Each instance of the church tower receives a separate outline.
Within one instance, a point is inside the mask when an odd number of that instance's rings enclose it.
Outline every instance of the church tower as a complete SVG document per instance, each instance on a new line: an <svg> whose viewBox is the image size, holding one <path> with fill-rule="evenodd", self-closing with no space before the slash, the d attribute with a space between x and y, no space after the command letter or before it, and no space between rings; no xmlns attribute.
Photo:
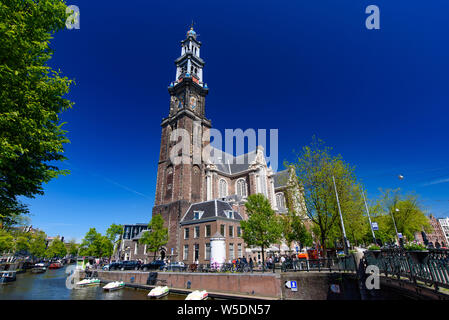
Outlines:
<svg viewBox="0 0 449 320"><path fill-rule="evenodd" d="M205 63L200 56L201 42L197 40L197 35L192 26L186 35L186 39L181 42L181 56L175 60L176 70L176 76L175 81L171 82L168 89L170 95L169 116L163 119L161 124L162 130L156 189L155 204L152 215L161 214L165 221L165 225L169 230L169 241L166 247L166 253L172 260L177 259L179 252L179 221L192 203L206 201L205 165L201 157L203 149L209 142L209 131L212 122L205 117L205 100L209 89L203 79L203 68ZM182 128L188 138L188 148L182 149L182 156L189 160L178 164L172 162L179 139L174 141L170 138L178 138L177 134L182 130L177 130Z"/></svg>

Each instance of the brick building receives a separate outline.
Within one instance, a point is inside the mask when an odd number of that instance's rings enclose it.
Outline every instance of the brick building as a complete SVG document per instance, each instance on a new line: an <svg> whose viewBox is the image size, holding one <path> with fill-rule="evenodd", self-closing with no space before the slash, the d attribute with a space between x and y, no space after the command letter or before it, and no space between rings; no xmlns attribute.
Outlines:
<svg viewBox="0 0 449 320"><path fill-rule="evenodd" d="M261 193L268 198L274 210L280 214L287 212L284 191L294 183L293 172L285 170L275 173L267 164L264 149L260 146L250 152L236 157L210 145L211 120L207 119L205 113L205 102L209 89L203 79L204 62L200 55L201 43L198 38L192 27L187 33L185 40L181 41L181 56L175 60L176 70L176 80L169 85L170 103L168 116L161 121L162 130L155 199L152 215L161 214L169 231L169 241L160 254L174 261L194 262L197 257L200 262L207 262L208 238L224 226L224 234L228 246L227 259L241 255L245 252L244 244L239 235L239 221L247 219L244 204L250 194ZM173 160L175 156L184 159L180 164Z"/></svg>
<svg viewBox="0 0 449 320"><path fill-rule="evenodd" d="M434 246L435 246L437 242L439 245L443 247L447 247L448 243L446 237L446 236L441 225L439 221L439 219L437 219L431 214L428 218L433 231L429 233L425 233L425 235L429 243L430 245L430 243ZM420 232L415 234L415 239L419 242L424 244L423 232Z"/></svg>

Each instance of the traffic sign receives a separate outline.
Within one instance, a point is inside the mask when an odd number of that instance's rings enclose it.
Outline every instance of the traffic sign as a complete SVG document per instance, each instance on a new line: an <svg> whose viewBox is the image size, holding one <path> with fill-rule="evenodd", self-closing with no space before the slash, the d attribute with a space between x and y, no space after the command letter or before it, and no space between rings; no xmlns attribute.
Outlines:
<svg viewBox="0 0 449 320"><path fill-rule="evenodd" d="M403 237L402 233L398 233L398 237L399 239L403 238Z"/></svg>
<svg viewBox="0 0 449 320"><path fill-rule="evenodd" d="M378 223L377 222L373 222L372 225L372 227L374 231L378 231L379 230Z"/></svg>
<svg viewBox="0 0 449 320"><path fill-rule="evenodd" d="M294 291L298 291L297 284L297 282L295 281L290 281L291 290Z"/></svg>

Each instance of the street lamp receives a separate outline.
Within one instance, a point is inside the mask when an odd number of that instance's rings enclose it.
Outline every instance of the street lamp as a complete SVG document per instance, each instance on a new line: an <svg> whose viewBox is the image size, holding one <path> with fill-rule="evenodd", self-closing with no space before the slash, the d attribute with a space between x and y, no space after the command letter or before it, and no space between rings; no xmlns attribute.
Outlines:
<svg viewBox="0 0 449 320"><path fill-rule="evenodd" d="M394 216L393 210L391 213L393 222L394 224L394 226L397 238L398 244L400 244L399 236L395 221ZM396 207L394 211L399 212L399 209L397 208Z"/></svg>
<svg viewBox="0 0 449 320"><path fill-rule="evenodd" d="M343 218L342 215L339 200L336 185L334 176L332 176L336 195L337 203L340 217L342 228L343 235L344 241L344 249L346 256L349 252L348 247L348 241L346 235Z"/></svg>
<svg viewBox="0 0 449 320"><path fill-rule="evenodd" d="M369 211L366 200L364 195L364 191L362 189L362 194L366 209L366 210L368 217L370 226L372 233L374 244L378 244L377 243L375 235L372 224L370 217Z"/></svg>

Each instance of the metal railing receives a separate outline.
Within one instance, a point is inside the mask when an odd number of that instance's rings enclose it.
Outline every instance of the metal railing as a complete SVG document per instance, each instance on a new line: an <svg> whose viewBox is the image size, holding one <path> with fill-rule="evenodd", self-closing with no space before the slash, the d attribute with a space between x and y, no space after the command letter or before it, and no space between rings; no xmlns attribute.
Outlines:
<svg viewBox="0 0 449 320"><path fill-rule="evenodd" d="M407 251L401 248L394 248L390 249L384 249L380 251L365 251L365 260L367 265L376 265L383 274L388 277L395 277L398 279L407 279L415 284L419 282L423 283L429 287L434 287L436 291L440 287L449 288L449 250L445 249L431 249L424 251Z"/></svg>

